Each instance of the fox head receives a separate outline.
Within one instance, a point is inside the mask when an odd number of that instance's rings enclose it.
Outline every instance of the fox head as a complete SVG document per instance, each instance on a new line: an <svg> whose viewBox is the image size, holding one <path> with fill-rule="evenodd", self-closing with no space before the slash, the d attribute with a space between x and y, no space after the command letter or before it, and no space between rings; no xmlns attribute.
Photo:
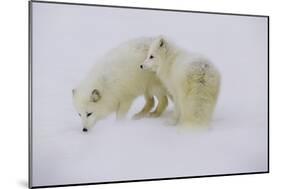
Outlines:
<svg viewBox="0 0 281 189"><path fill-rule="evenodd" d="M83 93L77 89L73 89L72 91L72 95L73 103L78 115L79 115L82 121L83 127L83 132L87 132L89 128L97 122L100 118L101 117L100 112L102 95L99 89L93 89L89 94L85 93Z"/></svg>
<svg viewBox="0 0 281 189"><path fill-rule="evenodd" d="M149 70L155 72L156 72L161 63L162 62L164 61L166 56L167 50L167 44L165 40L162 36L155 38L154 40L151 44L149 49L148 54L143 64L140 65L140 68L145 70Z"/></svg>

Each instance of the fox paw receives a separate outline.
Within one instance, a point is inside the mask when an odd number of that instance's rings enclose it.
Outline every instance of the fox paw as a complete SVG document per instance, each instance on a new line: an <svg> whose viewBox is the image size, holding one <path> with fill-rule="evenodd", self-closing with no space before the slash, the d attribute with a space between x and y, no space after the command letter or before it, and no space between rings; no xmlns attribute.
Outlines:
<svg viewBox="0 0 281 189"><path fill-rule="evenodd" d="M152 118L156 118L160 116L159 112L151 112L146 116Z"/></svg>
<svg viewBox="0 0 281 189"><path fill-rule="evenodd" d="M141 119L145 117L145 114L143 113L137 113L131 118L135 120Z"/></svg>

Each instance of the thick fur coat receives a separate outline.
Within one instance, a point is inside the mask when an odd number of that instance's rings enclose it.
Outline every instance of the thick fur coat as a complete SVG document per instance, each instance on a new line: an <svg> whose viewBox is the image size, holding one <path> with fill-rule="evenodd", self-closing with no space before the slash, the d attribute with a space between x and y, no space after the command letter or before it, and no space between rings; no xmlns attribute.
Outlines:
<svg viewBox="0 0 281 189"><path fill-rule="evenodd" d="M192 125L208 125L212 117L218 97L220 86L220 73L211 62L202 56L185 51L173 44L164 37L157 37L152 42L146 59L141 66L144 70L149 70L155 72L167 89L169 93L170 93L175 104L175 112L173 120L173 124Z"/></svg>
<svg viewBox="0 0 281 189"><path fill-rule="evenodd" d="M168 101L165 89L156 75L156 74L149 71L143 71L139 68L145 59L150 45L153 39L148 38L139 38L127 42L113 49L107 53L96 62L92 70L82 82L73 91L73 99L74 105L78 113L82 120L83 126L83 131L86 131L99 120L104 118L110 114L116 112L117 118L121 119L125 117L131 105L135 98L141 95L145 95L146 103L142 111L135 115L135 118L139 118L148 115L157 117L164 111L167 106ZM153 95L158 99L158 105L154 112L150 112L154 105L154 100Z"/></svg>

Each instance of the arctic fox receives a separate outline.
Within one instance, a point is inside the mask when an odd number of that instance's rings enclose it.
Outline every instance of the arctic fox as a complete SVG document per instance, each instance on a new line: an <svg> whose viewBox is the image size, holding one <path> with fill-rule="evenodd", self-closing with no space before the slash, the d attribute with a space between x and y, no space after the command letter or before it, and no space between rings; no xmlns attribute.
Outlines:
<svg viewBox="0 0 281 189"><path fill-rule="evenodd" d="M104 118L115 111L117 119L121 119L125 117L134 99L141 95L145 96L146 103L142 110L133 117L138 118L145 116L159 117L166 108L168 103L167 92L156 75L156 74L149 71L144 72L138 68L145 59L148 52L149 46L152 42L152 38L139 38L127 42L113 49L107 53L94 65L93 69L85 79L80 83L78 87L72 90L74 105L78 114L81 118L83 125L83 131L85 132L99 120ZM154 112L150 112L154 105L154 96L158 99L158 104Z"/></svg>
<svg viewBox="0 0 281 189"><path fill-rule="evenodd" d="M146 59L140 67L145 70L149 70L155 72L171 95L175 105L175 109L172 124L177 124L193 126L200 125L208 125L211 119L216 103L220 87L220 74L213 64L203 57L183 50L173 44L165 38L161 36L154 39L151 45Z"/></svg>

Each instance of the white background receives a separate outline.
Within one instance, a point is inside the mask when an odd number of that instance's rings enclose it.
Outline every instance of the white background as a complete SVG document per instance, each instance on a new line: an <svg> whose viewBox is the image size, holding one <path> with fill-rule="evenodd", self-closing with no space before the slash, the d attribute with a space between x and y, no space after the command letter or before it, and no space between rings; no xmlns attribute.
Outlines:
<svg viewBox="0 0 281 189"><path fill-rule="evenodd" d="M1 93L2 104L1 111L2 118L1 147L2 151L1 158L1 183L5 188L9 187L14 188L24 186L27 180L27 84L27 2L20 4L10 4L10 6L0 6L5 9L1 12L1 18L6 25L1 27L1 45L2 51L1 58L5 58L0 62L2 63L1 84L2 88ZM271 155L271 173L267 175L238 176L232 177L195 179L172 181L167 181L144 183L138 183L111 185L116 188L133 187L149 187L153 188L162 186L169 187L175 187L175 183L179 187L184 187L203 188L207 187L226 188L224 187L232 188L254 186L263 188L278 181L278 174L280 155L278 152L278 137L279 129L277 121L278 117L278 112L272 112L271 137L272 148ZM212 2L198 1L195 3L188 2L184 5L175 1L170 5L155 1L154 4L148 1L141 4L125 3L125 1L118 3L115 0L114 4L137 6L158 7L167 8L227 12L262 14L267 14L271 16L271 38L275 39L271 41L273 45L279 42L278 34L281 30L274 24L278 24L278 7L272 3L267 2L254 4L250 2L241 1L241 3L225 1L217 1L217 3ZM271 46L272 48L271 52L272 58L271 63L272 69L271 78L276 77L281 74L276 73L278 69L277 63L281 61L277 59L278 53L278 49L274 49L275 46ZM271 100L275 100L280 95L280 91L272 88L272 95ZM277 108L279 102L275 101L271 108ZM111 187L110 185L94 187L101 188ZM104 4L110 4L110 2L103 1ZM276 83L278 78L274 78ZM95 1L87 1L92 3ZM3 13L8 15L2 15Z"/></svg>

